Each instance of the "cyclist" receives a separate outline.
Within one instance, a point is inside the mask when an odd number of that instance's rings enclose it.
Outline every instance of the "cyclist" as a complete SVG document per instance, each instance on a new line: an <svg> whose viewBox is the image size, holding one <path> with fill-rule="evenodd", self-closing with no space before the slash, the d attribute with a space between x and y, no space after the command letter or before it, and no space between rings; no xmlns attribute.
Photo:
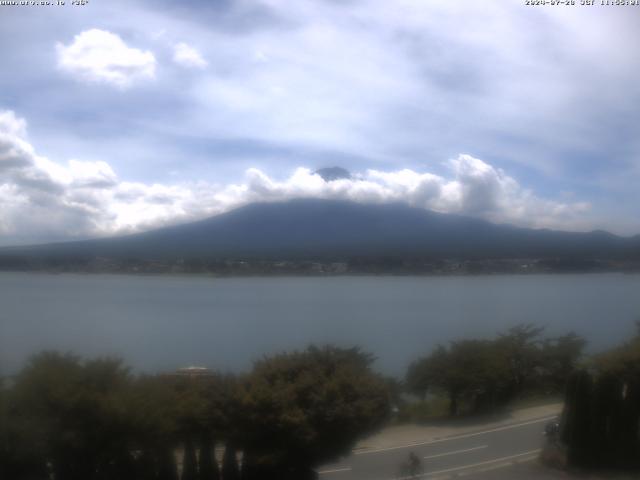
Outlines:
<svg viewBox="0 0 640 480"><path fill-rule="evenodd" d="M418 456L414 452L410 452L408 461L409 471L410 476L414 477L422 473L423 469L422 462Z"/></svg>

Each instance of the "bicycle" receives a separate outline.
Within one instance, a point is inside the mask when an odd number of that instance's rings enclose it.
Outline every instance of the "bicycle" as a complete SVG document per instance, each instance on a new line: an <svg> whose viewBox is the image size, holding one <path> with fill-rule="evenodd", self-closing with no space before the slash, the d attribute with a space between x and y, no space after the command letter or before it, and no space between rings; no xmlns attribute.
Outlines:
<svg viewBox="0 0 640 480"><path fill-rule="evenodd" d="M409 454L409 458L401 464L399 469L398 476L401 479L408 479L417 478L424 474L424 467L419 457L415 453L411 452Z"/></svg>

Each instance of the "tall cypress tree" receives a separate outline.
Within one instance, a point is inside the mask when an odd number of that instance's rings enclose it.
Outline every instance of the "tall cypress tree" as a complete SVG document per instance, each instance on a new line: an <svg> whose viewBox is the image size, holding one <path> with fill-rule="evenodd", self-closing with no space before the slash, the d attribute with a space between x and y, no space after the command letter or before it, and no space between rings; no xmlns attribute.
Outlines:
<svg viewBox="0 0 640 480"><path fill-rule="evenodd" d="M214 452L215 443L211 438L210 434L207 433L202 436L200 448L199 463L199 480L220 480L220 474L217 462L215 458L215 450Z"/></svg>
<svg viewBox="0 0 640 480"><path fill-rule="evenodd" d="M592 441L590 436L592 383L591 377L586 371L579 371L572 375L568 383L566 401L566 413L563 437L568 446L568 460L570 464L583 467L588 466L591 460L592 446Z"/></svg>
<svg viewBox="0 0 640 480"><path fill-rule="evenodd" d="M158 480L178 480L178 476L177 467L173 450L169 447L162 447L158 452Z"/></svg>
<svg viewBox="0 0 640 480"><path fill-rule="evenodd" d="M630 467L637 463L638 443L638 423L640 420L640 413L638 407L640 400L637 390L637 382L628 381L623 384L620 394L620 417L618 437L619 466L626 468Z"/></svg>
<svg viewBox="0 0 640 480"><path fill-rule="evenodd" d="M227 442L225 449L223 458L222 471L222 476L223 480L240 480L240 473L236 456L236 449L232 442Z"/></svg>
<svg viewBox="0 0 640 480"><path fill-rule="evenodd" d="M183 461L183 468L181 480L197 480L197 462L195 450L193 443L189 436L185 442L184 456Z"/></svg>
<svg viewBox="0 0 640 480"><path fill-rule="evenodd" d="M617 401L616 398L616 392L618 389L618 380L612 375L606 374L600 376L595 383L593 391L593 407L591 421L591 433L593 444L593 460L596 465L606 465L611 463L614 455L613 434L614 436L612 421L615 413Z"/></svg>

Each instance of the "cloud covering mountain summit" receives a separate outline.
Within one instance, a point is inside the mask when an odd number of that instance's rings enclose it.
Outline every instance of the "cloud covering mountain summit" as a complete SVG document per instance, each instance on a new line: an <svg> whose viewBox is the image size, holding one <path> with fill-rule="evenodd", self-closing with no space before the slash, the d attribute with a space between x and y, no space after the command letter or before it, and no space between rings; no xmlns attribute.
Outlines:
<svg viewBox="0 0 640 480"><path fill-rule="evenodd" d="M278 180L259 168L246 169L244 181L220 185L206 182L148 183L127 181L120 178L108 162L103 160L86 161L74 159L59 163L39 154L28 139L26 121L11 111L0 111L0 202L3 207L0 213L0 243L7 244L49 241L127 233L215 215L249 203L304 198L349 200L364 203L404 202L409 205L441 212L471 215L496 222L506 222L524 226L576 228L590 228L589 204L585 202L563 202L540 197L502 170L468 154L462 154L446 162L448 176L406 169L391 171L368 169L351 176L328 181L312 169L298 166L288 178Z"/></svg>

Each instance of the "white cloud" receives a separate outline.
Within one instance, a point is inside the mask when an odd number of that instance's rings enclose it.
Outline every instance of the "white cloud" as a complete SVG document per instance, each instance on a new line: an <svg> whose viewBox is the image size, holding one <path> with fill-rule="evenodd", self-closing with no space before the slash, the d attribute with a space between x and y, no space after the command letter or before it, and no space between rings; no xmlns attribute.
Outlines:
<svg viewBox="0 0 640 480"><path fill-rule="evenodd" d="M27 164L25 158L33 154L31 146L26 141L26 123L23 119L17 118L12 111L0 111L0 173L7 169L23 166Z"/></svg>
<svg viewBox="0 0 640 480"><path fill-rule="evenodd" d="M126 88L132 85L135 81L154 78L156 61L152 52L129 47L125 43L118 35L104 30L96 29L91 29L76 35L73 42L67 46L59 42L56 46L58 58L58 65L60 69L85 81L110 84L120 88Z"/></svg>
<svg viewBox="0 0 640 480"><path fill-rule="evenodd" d="M188 76L158 70L153 89L138 89L135 95L96 95L93 89L64 89L60 78L41 83L50 73L49 49L40 47L60 41L59 56L81 40L72 37L86 29L85 18L64 14L44 25L42 16L16 16L13 28L3 30L0 36L13 47L3 52L1 64L15 74L3 76L0 82L8 98L19 98L23 114L38 115L39 138L57 159L94 158L98 152L116 172L132 171L143 181L146 175L168 185L178 178L214 178L219 181L256 160L271 177L281 179L300 165L317 166L322 155L329 164L368 165L389 174L408 169L455 178L455 165L448 173L435 163L467 151L517 176L521 184L550 192L565 188L593 201L608 226L611 218L618 216L625 232L637 231L640 225L633 207L640 199L638 188L640 148L633 131L638 119L640 57L628 48L615 47L638 43L640 31L625 8L525 9L520 2L484 2L476 4L434 0L430 2L369 0L361 2L259 0L228 2L220 9L158 9L149 4L126 5L120 0L93 5L91 17L100 18L100 28L119 34L129 47L161 53L171 65L178 41L195 48L211 67ZM473 187L465 186L466 211L489 217L498 199L477 177ZM421 196L444 203L462 194L455 183L421 182ZM67 69L78 79L107 82L90 67ZM489 171L483 181L505 190L505 179ZM374 197L376 190L358 183L351 187ZM15 146L10 162L18 161L21 147ZM42 84L25 96L25 85ZM90 120L92 112L101 112L97 119ZM72 59L85 57L76 51Z"/></svg>
<svg viewBox="0 0 640 480"><path fill-rule="evenodd" d="M367 203L404 202L416 207L444 212L477 216L498 222L508 222L526 226L567 228L587 226L589 205L581 202L561 202L539 198L504 172L479 159L463 154L449 162L450 173L448 177L407 169L396 171L367 170L350 178L327 182L308 168L298 168L286 180L278 180L255 168L247 169L244 182L217 187L203 181L170 185L121 181L107 162L70 160L65 166L37 154L26 138L26 123L11 112L0 112L0 159L11 160L0 171L0 243L4 244L65 239L130 232L217 214L251 202L285 200L298 197L341 199Z"/></svg>
<svg viewBox="0 0 640 480"><path fill-rule="evenodd" d="M198 50L185 43L182 42L174 45L173 61L182 66L188 68L205 68L208 64L206 60L202 56Z"/></svg>

